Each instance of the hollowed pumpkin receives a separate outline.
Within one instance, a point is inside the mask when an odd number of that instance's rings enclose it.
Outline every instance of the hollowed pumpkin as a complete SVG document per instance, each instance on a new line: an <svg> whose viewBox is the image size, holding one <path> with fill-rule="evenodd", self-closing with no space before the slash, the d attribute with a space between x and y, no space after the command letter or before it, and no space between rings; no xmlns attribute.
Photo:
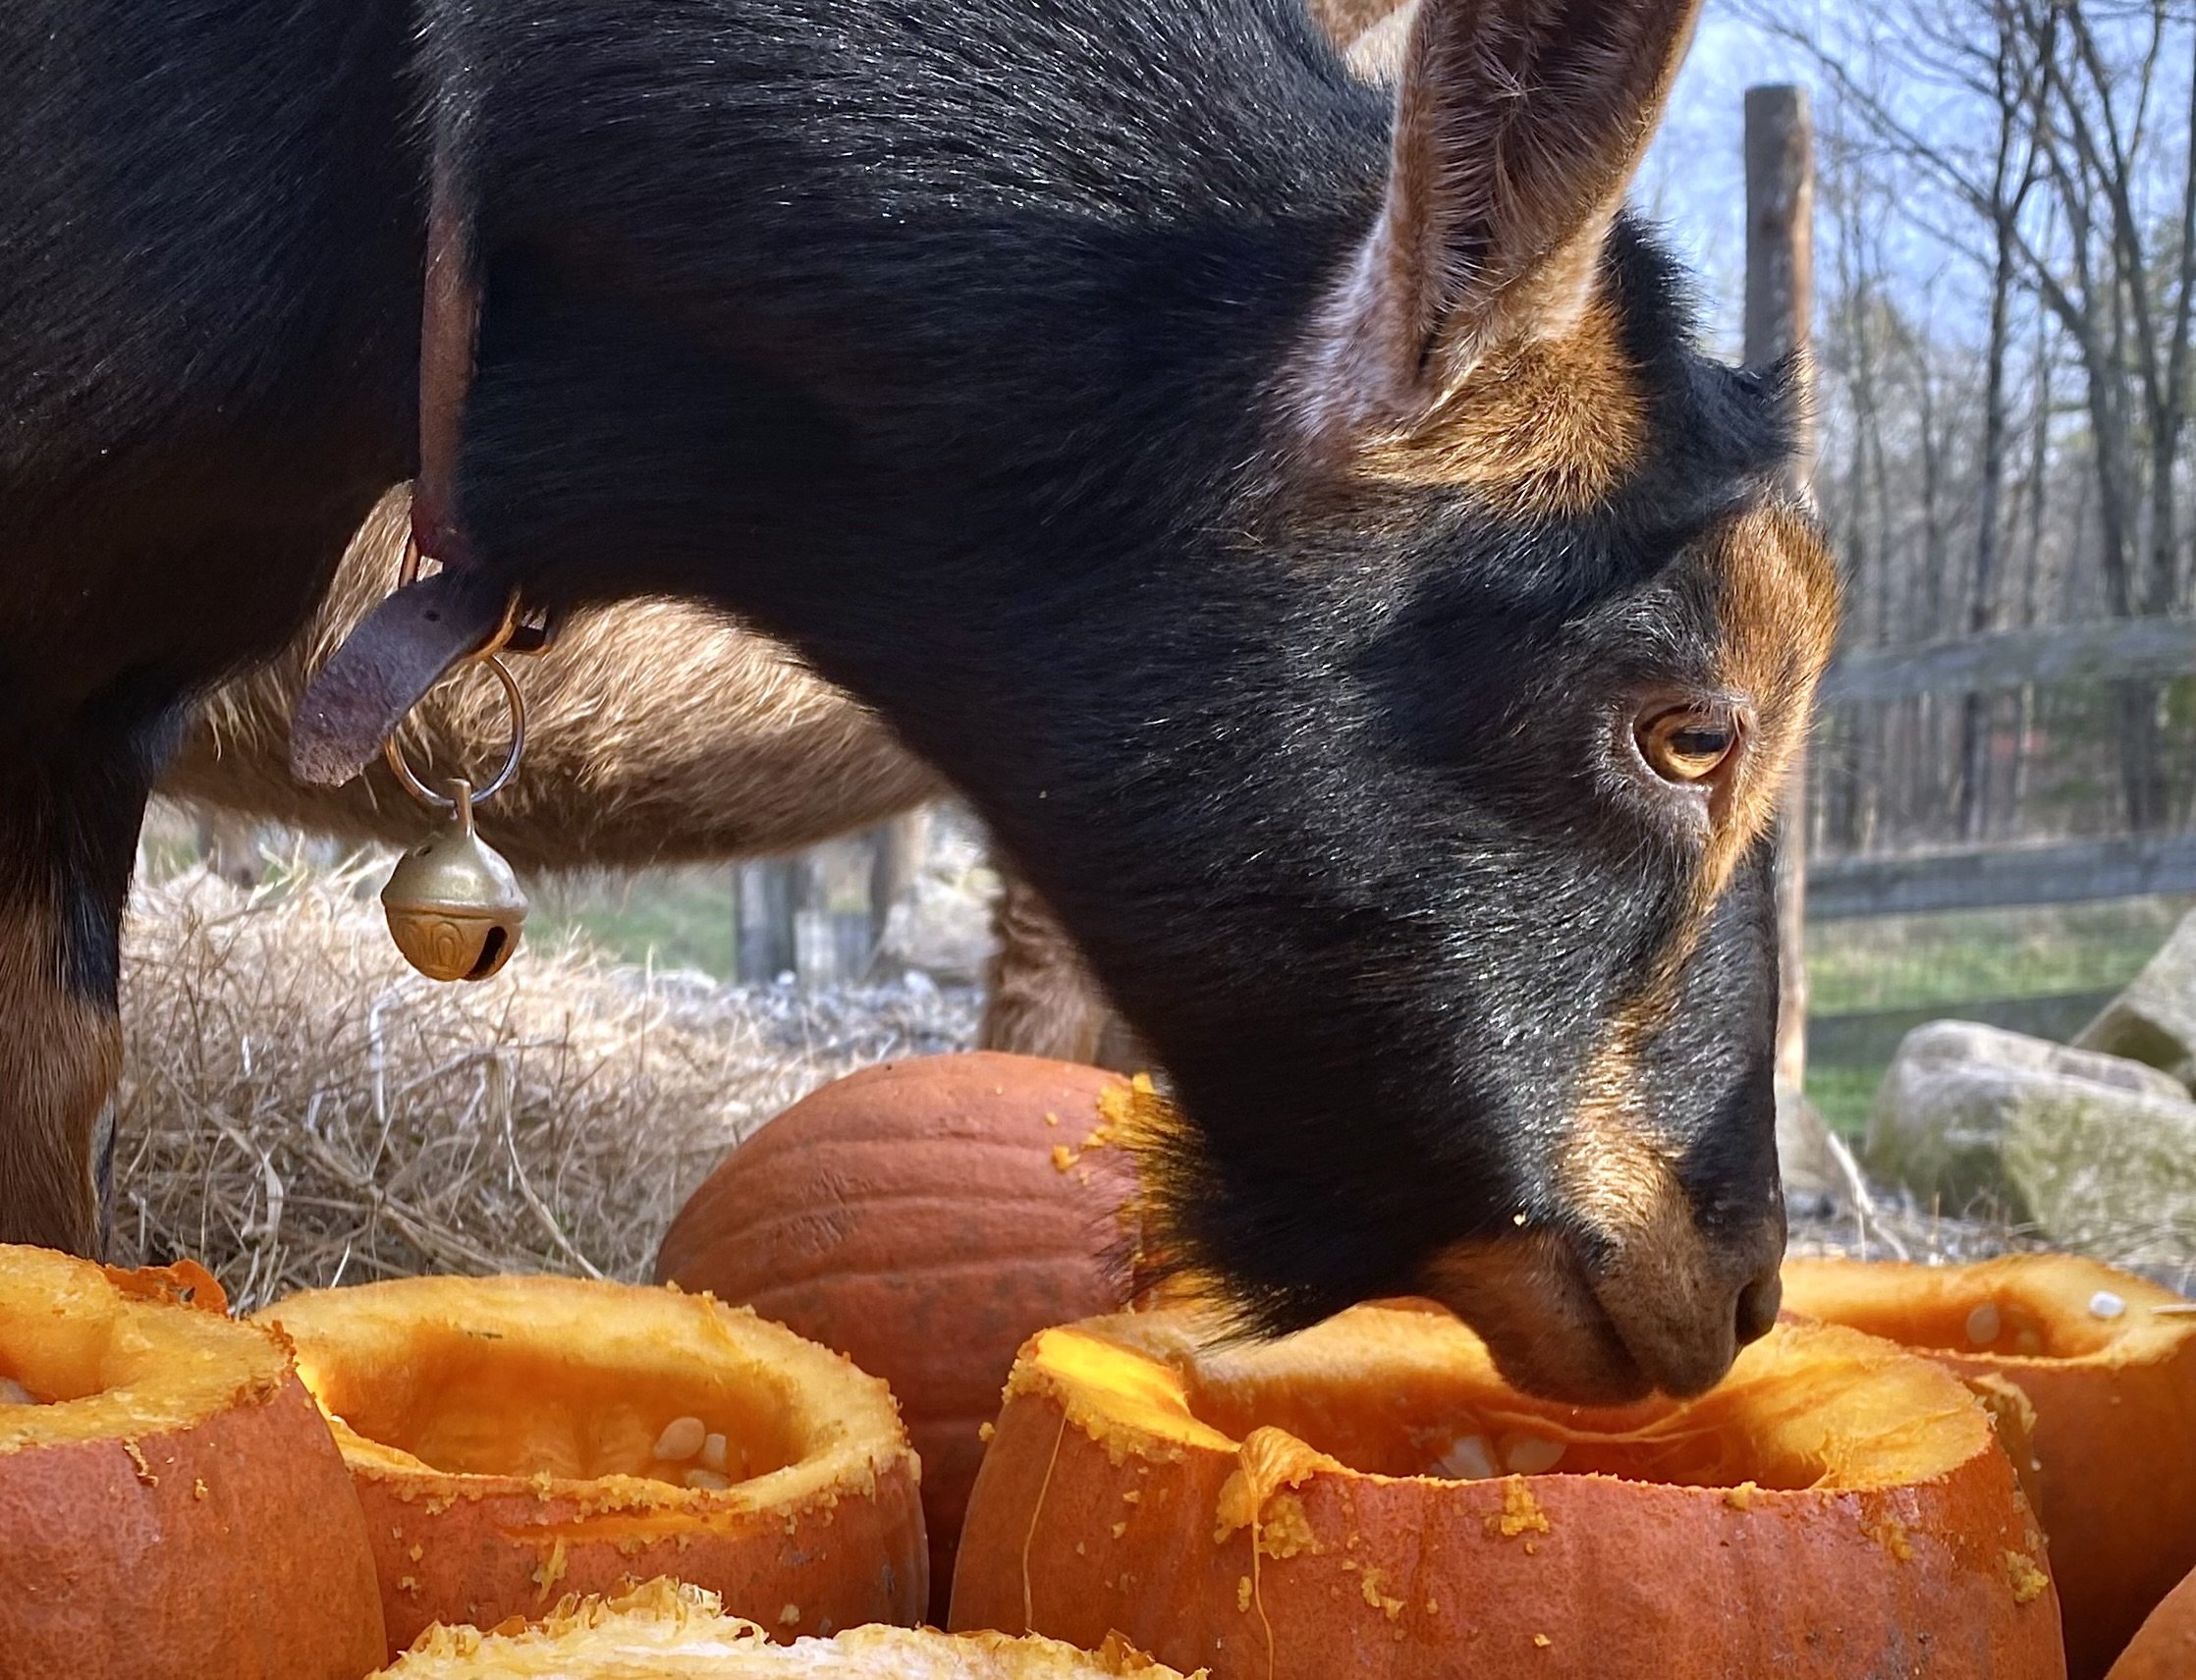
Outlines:
<svg viewBox="0 0 2196 1680"><path fill-rule="evenodd" d="M276 1333L227 1320L213 1282L200 1272L122 1274L44 1249L0 1245L0 1675L136 1680L356 1680L383 1656L382 1619L363 1520L343 1464ZM174 1298L194 1285L195 1307Z"/></svg>
<svg viewBox="0 0 2196 1680"><path fill-rule="evenodd" d="M893 1388L923 1465L923 1503L932 1552L933 1619L942 1621L965 1502L984 1452L978 1431L992 1420L1017 1349L1037 1329L1119 1309L1126 1295L1122 1251L1132 1243L1119 1217L1134 1186L1134 1168L1117 1139L1130 1090L1127 1082L1094 1067L977 1052L879 1064L825 1086L776 1117L729 1157L681 1211L660 1247L656 1276L743 1304L847 1356Z"/></svg>
<svg viewBox="0 0 2196 1680"><path fill-rule="evenodd" d="M761 1626L722 1614L716 1596L660 1578L609 1600L567 1599L542 1623L482 1633L469 1628L433 1628L380 1680L763 1680L779 1675L827 1680L1184 1680L1115 1640L1088 1655L1053 1641L982 1635L956 1638L932 1631L871 1626L828 1638L803 1638L790 1647L772 1644Z"/></svg>
<svg viewBox="0 0 2196 1680"><path fill-rule="evenodd" d="M837 1356L746 1312L671 1290L543 1277L420 1277L294 1295L266 1311L297 1342L300 1374L329 1419L367 1514L392 1648L401 1649L434 1621L486 1625L546 1610L565 1593L601 1593L666 1572L702 1585L784 1640L873 1621L910 1621L926 1603L926 1565L914 1459L886 1387Z"/></svg>
<svg viewBox="0 0 2196 1680"><path fill-rule="evenodd" d="M2169 1290L2096 1262L2062 1255L2027 1255L1954 1267L1819 1260L1791 1260L1784 1271L1786 1309L1885 1336L1927 1354L1966 1378L2010 1380L2030 1401L2039 1517L2047 1534L2064 1620L2070 1672L2080 1680L2102 1675L2155 1604L2196 1564L2196 1319L2155 1311L2188 1304Z"/></svg>
<svg viewBox="0 0 2196 1680"><path fill-rule="evenodd" d="M1039 1631L1076 1643L1116 1628L1166 1662L1209 1664L1217 1680L1454 1680L1467 1677L1744 1676L1751 1680L1903 1674L2023 1680L2062 1673L2058 1614L2036 1530L1986 1414L1951 1376L1884 1342L1834 1327L1783 1326L1742 1354L1730 1378L1703 1399L1598 1411L1548 1405L1508 1388L1476 1336L1446 1315L1385 1306L1359 1308L1279 1344L1207 1347L1207 1326L1181 1309L1043 1331L1018 1360L962 1536L951 1625Z"/></svg>

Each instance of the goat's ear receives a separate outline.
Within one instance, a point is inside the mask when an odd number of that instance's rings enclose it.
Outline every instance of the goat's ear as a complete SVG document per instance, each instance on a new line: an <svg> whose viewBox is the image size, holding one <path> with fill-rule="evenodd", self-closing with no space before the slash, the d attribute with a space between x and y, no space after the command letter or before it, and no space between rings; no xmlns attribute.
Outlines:
<svg viewBox="0 0 2196 1680"><path fill-rule="evenodd" d="M1701 0L1419 0L1402 41L1389 177L1381 213L1316 328L1319 337L1301 370L1306 406L1314 417L1392 434L1438 408L1488 355L1519 342L1565 336L1590 300L1603 243L1665 107Z"/></svg>
<svg viewBox="0 0 2196 1680"><path fill-rule="evenodd" d="M1352 74L1367 81L1393 85L1400 77L1405 51L1416 17L1419 0L1406 0L1405 4L1364 28L1345 47L1344 58Z"/></svg>

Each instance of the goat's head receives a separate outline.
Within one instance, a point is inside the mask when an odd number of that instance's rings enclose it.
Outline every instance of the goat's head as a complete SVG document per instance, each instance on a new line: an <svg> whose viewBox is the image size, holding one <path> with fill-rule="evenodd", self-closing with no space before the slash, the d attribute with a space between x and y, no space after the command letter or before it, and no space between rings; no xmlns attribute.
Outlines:
<svg viewBox="0 0 2196 1680"><path fill-rule="evenodd" d="M1704 1388L1773 1317L1783 1225L1773 1143L1773 816L1835 628L1836 578L1807 516L1779 490L1792 440L1790 378L1703 360L1674 273L1619 207L1680 60L1698 0L1426 0L1403 44L1393 106L1342 73L1291 0L972 0L936 10L943 53L893 5L777 8L831 16L830 98L812 98L801 54L777 50L737 100L651 100L651 110L708 112L710 143L664 154L708 179L650 222L690 232L692 273L726 272L708 354L676 336L713 290L683 279L676 307L632 311L577 286L585 253L492 306L467 504L484 549L619 587L697 588L742 606L865 698L974 799L1173 1076L1188 1124L1153 1151L1150 1193L1184 1257L1223 1277L1254 1326L1278 1330L1376 1293L1432 1292L1478 1326L1520 1382L1577 1401ZM603 567L603 548L649 557L650 570ZM710 234L717 204L739 211L738 239ZM627 171L596 213L626 216ZM586 448L616 420L619 453Z"/></svg>
<svg viewBox="0 0 2196 1680"><path fill-rule="evenodd" d="M1778 986L1772 858L1775 814L1836 629L1837 576L1809 516L1780 490L1797 420L1789 370L1734 371L1702 358L1676 276L1619 206L1681 57L1696 6L1683 0L1426 0L1402 53L1384 202L1300 327L1272 398L1265 451L1232 507L1238 537L1211 566L1180 632L1139 620L1130 667L1149 699L1134 748L1082 816L1128 842L1041 880L1174 1075L1192 1123L1155 1151L1152 1193L1185 1255L1229 1281L1251 1324L1280 1330L1375 1293L1430 1293L1481 1328L1515 1381L1575 1401L1704 1389L1775 1317L1784 1227L1774 1145L1773 1051ZM1098 759L1096 703L1071 756ZM1215 651L1214 623L1265 646Z"/></svg>

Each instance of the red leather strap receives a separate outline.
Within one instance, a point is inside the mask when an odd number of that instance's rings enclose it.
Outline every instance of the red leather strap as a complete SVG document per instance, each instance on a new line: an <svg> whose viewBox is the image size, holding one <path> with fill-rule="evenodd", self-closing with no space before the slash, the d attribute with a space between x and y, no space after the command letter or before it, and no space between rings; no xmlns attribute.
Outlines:
<svg viewBox="0 0 2196 1680"><path fill-rule="evenodd" d="M512 593L478 569L456 495L466 409L475 366L482 291L472 245L472 221L449 148L438 144L432 167L420 342L418 437L420 465L412 489L412 525L415 555L439 562L441 571L417 578L411 556L404 584L355 627L302 695L292 715L292 774L310 784L339 785L360 772L419 699L455 667L494 643L511 652L535 652L550 640L547 623L515 622Z"/></svg>
<svg viewBox="0 0 2196 1680"><path fill-rule="evenodd" d="M480 288L471 243L471 219L458 187L456 162L438 145L433 163L425 262L418 382L418 470L412 487L412 527L418 553L447 567L463 567L473 560L457 502L457 471L467 406L475 369L480 309Z"/></svg>

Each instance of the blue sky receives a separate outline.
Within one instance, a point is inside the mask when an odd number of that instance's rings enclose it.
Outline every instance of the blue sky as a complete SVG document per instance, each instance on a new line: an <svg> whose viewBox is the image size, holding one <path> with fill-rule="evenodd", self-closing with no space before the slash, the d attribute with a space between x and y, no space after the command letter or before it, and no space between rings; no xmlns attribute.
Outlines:
<svg viewBox="0 0 2196 1680"><path fill-rule="evenodd" d="M1734 353L1743 279L1744 236L1742 135L1744 90L1754 83L1815 81L1797 53L1731 16L1732 7L1710 0L1692 52L1674 93L1671 112L1642 171L1634 201L1663 224L1685 262L1702 278L1713 329Z"/></svg>

